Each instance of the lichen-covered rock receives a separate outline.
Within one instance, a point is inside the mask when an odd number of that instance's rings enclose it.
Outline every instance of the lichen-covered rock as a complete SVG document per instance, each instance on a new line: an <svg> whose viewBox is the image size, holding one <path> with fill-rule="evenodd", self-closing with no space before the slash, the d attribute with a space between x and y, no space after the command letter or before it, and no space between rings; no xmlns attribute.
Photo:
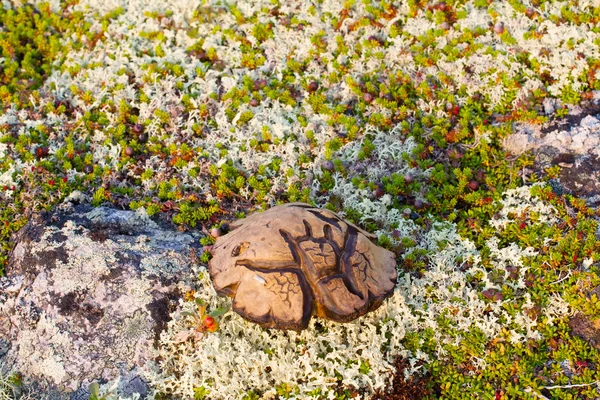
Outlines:
<svg viewBox="0 0 600 400"><path fill-rule="evenodd" d="M198 247L198 236L160 226L151 220L143 210L137 212L85 206L76 206L66 203L54 214L36 215L16 235L5 277L0 278L0 343L8 343L7 349L0 353L0 364L5 371L17 371L23 374L25 382L56 399L75 397L88 398L87 386L90 382L120 379L119 391L124 397L136 393L144 397L148 389L139 370L156 357L155 349L159 336L178 300L188 287L185 278L190 276L191 265Z"/></svg>
<svg viewBox="0 0 600 400"><path fill-rule="evenodd" d="M559 166L561 172L550 182L554 191L559 195L566 194L571 194L586 200L590 206L600 206L600 91L593 91L594 96L591 100L583 102L579 105L570 107L569 114L563 118L555 118L543 124L535 124L527 122L514 123L514 133L505 138L503 145L506 150L516 155L531 151L535 158L533 169L523 169L523 177L527 178L527 173L534 173L538 176L545 176L547 168Z"/></svg>
<svg viewBox="0 0 600 400"><path fill-rule="evenodd" d="M255 214L231 225L233 231L217 239L213 248L213 257L209 263L210 274L217 293L234 297L232 306L234 311L249 320L271 328L300 330L306 328L313 313L320 317L342 322L348 322L378 307L392 292L396 282L397 272L394 253L378 246L372 242L374 236L339 218L336 214L301 203L293 203L275 207L267 211Z"/></svg>

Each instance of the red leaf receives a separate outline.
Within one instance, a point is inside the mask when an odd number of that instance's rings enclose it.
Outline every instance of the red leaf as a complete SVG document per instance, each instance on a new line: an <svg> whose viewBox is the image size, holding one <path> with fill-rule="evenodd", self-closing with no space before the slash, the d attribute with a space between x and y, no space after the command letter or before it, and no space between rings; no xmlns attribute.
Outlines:
<svg viewBox="0 0 600 400"><path fill-rule="evenodd" d="M490 289L486 289L481 292L483 296L490 300L498 301L503 299L503 296L501 291L497 289L492 288Z"/></svg>

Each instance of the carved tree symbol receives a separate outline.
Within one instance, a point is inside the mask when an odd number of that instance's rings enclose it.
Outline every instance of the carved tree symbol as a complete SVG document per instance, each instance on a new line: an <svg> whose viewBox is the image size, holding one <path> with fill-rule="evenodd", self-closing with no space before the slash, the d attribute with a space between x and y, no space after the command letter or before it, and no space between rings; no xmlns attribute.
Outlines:
<svg viewBox="0 0 600 400"><path fill-rule="evenodd" d="M359 298L362 305L367 300L368 294L365 281L370 263L368 258L363 254L356 251L358 231L352 226L346 225L343 230L338 221L319 214L313 213L321 219L327 219L327 223L323 224L322 237L315 237L312 227L307 221L303 220L305 231L303 235L294 237L290 232L280 228L279 233L288 245L294 261L262 260L252 260L244 259L236 261L236 265L241 265L252 271L270 274L274 278L266 288L279 295L284 304L292 306L289 300L290 293L296 293L301 289L303 297L303 321L307 322L312 313L315 302L318 309L323 308L323 312L333 319L343 320L345 316L331 309L336 302L332 297L336 296L335 290L332 294L324 289L330 281L337 279L342 281L347 292ZM332 225L344 232L343 247L339 246L333 238ZM288 274L293 274L297 279L299 286L290 278Z"/></svg>

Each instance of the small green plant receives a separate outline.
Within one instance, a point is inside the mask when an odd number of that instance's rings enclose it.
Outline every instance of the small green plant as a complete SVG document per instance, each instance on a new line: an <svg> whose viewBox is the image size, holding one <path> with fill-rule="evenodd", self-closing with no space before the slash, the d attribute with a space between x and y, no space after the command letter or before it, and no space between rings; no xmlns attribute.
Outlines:
<svg viewBox="0 0 600 400"><path fill-rule="evenodd" d="M292 385L288 383L282 383L280 384L275 386L276 393L283 398L288 399L293 397L299 393L298 387L296 385Z"/></svg>
<svg viewBox="0 0 600 400"><path fill-rule="evenodd" d="M242 398L242 400L259 400L261 397L256 391L252 390L249 390Z"/></svg>
<svg viewBox="0 0 600 400"><path fill-rule="evenodd" d="M192 337L197 342L203 338L206 332L214 333L219 329L219 325L215 318L225 314L228 310L224 308L218 308L208 313L206 312L208 305L202 300L196 297L194 301L197 308L195 311L183 311L179 314L183 317L186 317L192 320L192 326L189 330L181 331L175 336L175 340L182 343Z"/></svg>
<svg viewBox="0 0 600 400"><path fill-rule="evenodd" d="M49 3L41 3L37 6L28 4L13 8L0 8L0 19L3 29L0 33L0 55L5 59L0 77L0 100L3 108L14 106L21 107L29 103L29 95L37 96L34 91L40 87L53 68L53 63L63 50L62 32L72 32L71 39L66 44L67 48L77 49L83 46L82 38L91 25L81 12L65 12L61 14L52 13Z"/></svg>
<svg viewBox="0 0 600 400"><path fill-rule="evenodd" d="M221 211L219 204L215 201L210 202L207 206L200 205L188 201L182 202L179 207L179 213L173 216L173 222L179 225L185 225L195 227L199 222L208 220Z"/></svg>
<svg viewBox="0 0 600 400"><path fill-rule="evenodd" d="M22 394L20 390L22 386L22 376L17 373L11 375L5 376L0 374L0 400L13 400L19 398Z"/></svg>
<svg viewBox="0 0 600 400"><path fill-rule="evenodd" d="M100 392L100 386L98 382L93 382L88 386L88 390L90 393L89 400L108 400L109 394L101 395Z"/></svg>
<svg viewBox="0 0 600 400"><path fill-rule="evenodd" d="M205 398L209 395L210 391L203 386L199 386L201 387L196 387L193 389L194 393L194 400L201 400Z"/></svg>

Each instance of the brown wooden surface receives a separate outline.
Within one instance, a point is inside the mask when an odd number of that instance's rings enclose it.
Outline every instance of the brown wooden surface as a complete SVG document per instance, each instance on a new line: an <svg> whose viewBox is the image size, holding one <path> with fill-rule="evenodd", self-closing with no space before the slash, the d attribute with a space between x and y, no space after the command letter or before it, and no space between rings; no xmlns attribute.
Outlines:
<svg viewBox="0 0 600 400"><path fill-rule="evenodd" d="M217 239L212 251L213 256L209 264L210 274L217 293L233 297L233 309L245 318L266 327L300 330L306 328L313 314L336 321L348 322L378 307L384 299L392 293L397 277L395 254L376 245L370 240L373 236L352 224L345 222L332 212L300 203L293 203L275 207L265 212L254 214L231 225L232 231Z"/></svg>

